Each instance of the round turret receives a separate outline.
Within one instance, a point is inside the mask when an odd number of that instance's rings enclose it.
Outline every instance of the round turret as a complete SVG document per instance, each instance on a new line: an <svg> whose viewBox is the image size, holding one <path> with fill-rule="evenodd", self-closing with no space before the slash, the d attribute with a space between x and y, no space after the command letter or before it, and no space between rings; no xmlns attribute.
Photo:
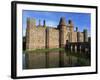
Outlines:
<svg viewBox="0 0 100 80"><path fill-rule="evenodd" d="M67 30L65 17L61 17L60 20L58 27L60 31L59 30L60 38L60 47L65 47L66 42L65 35L66 37L66 32Z"/></svg>
<svg viewBox="0 0 100 80"><path fill-rule="evenodd" d="M80 32L77 32L77 42L81 42L80 37L81 37Z"/></svg>
<svg viewBox="0 0 100 80"><path fill-rule="evenodd" d="M59 26L66 26L66 22L65 17L61 17L60 19Z"/></svg>
<svg viewBox="0 0 100 80"><path fill-rule="evenodd" d="M72 20L68 20L68 25L71 27L73 27L73 23Z"/></svg>
<svg viewBox="0 0 100 80"><path fill-rule="evenodd" d="M84 42L88 42L88 33L87 29L84 29L83 34L84 32Z"/></svg>
<svg viewBox="0 0 100 80"><path fill-rule="evenodd" d="M74 28L72 20L68 20L68 25L70 32L73 32L74 30Z"/></svg>

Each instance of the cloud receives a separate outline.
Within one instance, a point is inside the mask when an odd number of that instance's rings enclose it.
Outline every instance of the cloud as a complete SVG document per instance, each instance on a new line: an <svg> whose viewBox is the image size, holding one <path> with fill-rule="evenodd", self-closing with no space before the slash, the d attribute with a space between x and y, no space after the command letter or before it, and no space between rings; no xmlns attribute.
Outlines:
<svg viewBox="0 0 100 80"><path fill-rule="evenodd" d="M50 20L46 21L46 25L52 27L57 27L58 23L55 21L48 21Z"/></svg>

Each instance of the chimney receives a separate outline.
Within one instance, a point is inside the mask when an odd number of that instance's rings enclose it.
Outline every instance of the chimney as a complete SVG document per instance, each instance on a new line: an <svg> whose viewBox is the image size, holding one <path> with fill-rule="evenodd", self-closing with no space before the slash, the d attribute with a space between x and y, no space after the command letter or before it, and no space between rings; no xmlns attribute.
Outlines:
<svg viewBox="0 0 100 80"><path fill-rule="evenodd" d="M46 23L44 19L43 23L43 27L46 27Z"/></svg>
<svg viewBox="0 0 100 80"><path fill-rule="evenodd" d="M76 27L76 32L78 32L78 27Z"/></svg>
<svg viewBox="0 0 100 80"><path fill-rule="evenodd" d="M39 20L39 26L41 26L41 20Z"/></svg>

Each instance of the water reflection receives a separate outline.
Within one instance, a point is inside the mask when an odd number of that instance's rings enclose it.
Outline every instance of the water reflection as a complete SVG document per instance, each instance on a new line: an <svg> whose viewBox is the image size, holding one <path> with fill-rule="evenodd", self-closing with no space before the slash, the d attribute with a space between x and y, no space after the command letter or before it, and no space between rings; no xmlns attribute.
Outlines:
<svg viewBox="0 0 100 80"><path fill-rule="evenodd" d="M53 51L51 52L43 52L45 53L40 52L42 53L38 52L39 53L31 52L23 53L23 69L34 69L45 68L49 68L64 67L73 67L84 66L88 66L92 65L89 63L91 62L90 59L91 61L90 57L90 53L86 52L80 52L74 51L76 52L68 51Z"/></svg>

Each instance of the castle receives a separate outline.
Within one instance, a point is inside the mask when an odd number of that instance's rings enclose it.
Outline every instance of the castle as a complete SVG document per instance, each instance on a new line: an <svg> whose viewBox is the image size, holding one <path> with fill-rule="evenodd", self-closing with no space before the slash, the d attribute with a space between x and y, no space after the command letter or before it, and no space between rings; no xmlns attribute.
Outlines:
<svg viewBox="0 0 100 80"><path fill-rule="evenodd" d="M75 43L80 42L88 42L88 33L86 29L83 30L83 32L79 32L78 29L78 28L77 26L75 32L74 29L74 25L72 21L70 20L69 19L68 24L66 24L65 17L61 17L58 25L57 28L53 28L52 26L50 27L46 25L46 21L44 19L43 24L43 25L40 24L40 20L39 23L39 25L36 25L36 23L35 19L31 18L27 18L27 22L26 35L26 50L40 49L43 48L41 49L46 48L61 48L65 47L66 44L70 42L77 42Z"/></svg>

